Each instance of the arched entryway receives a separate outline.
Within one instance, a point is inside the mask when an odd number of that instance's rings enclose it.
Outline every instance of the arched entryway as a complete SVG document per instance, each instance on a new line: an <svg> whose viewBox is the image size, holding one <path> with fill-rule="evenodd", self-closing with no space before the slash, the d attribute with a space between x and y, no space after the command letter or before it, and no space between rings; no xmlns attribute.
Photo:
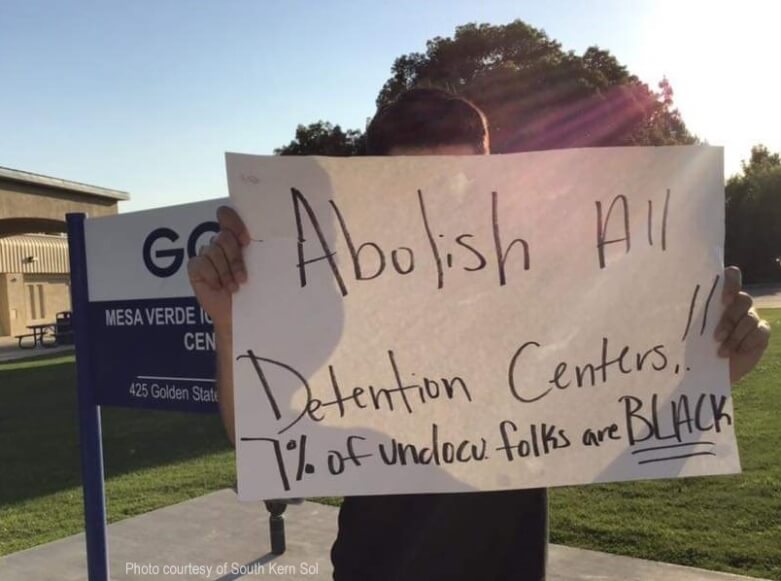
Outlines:
<svg viewBox="0 0 781 581"><path fill-rule="evenodd" d="M82 212L92 217L116 214L118 202L129 199L128 193L26 172L0 167L0 337L26 334L28 325L54 322L57 312L70 310L70 287L65 214L72 212Z"/></svg>

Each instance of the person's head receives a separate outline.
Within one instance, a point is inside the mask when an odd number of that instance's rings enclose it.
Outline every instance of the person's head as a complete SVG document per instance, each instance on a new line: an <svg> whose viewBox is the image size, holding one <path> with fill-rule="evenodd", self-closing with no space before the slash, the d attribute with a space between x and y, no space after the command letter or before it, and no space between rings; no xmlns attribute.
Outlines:
<svg viewBox="0 0 781 581"><path fill-rule="evenodd" d="M439 89L420 88L406 91L394 101L380 110L369 124L366 135L368 155L455 155L486 154L490 153L490 142L487 122L484 113L470 101Z"/></svg>

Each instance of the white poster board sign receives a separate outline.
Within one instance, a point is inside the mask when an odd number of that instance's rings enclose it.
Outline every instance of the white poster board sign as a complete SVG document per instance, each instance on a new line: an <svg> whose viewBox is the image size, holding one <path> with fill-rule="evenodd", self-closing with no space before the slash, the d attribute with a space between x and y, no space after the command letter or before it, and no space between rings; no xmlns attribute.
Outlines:
<svg viewBox="0 0 781 581"><path fill-rule="evenodd" d="M254 239L245 251L249 280L234 297L233 311L236 436L239 495L244 500L309 496L492 490L739 472L727 362L718 358L713 332L722 312L722 251L724 232L723 149L693 145L686 147L584 149L492 156L355 158L227 156L230 197Z"/></svg>

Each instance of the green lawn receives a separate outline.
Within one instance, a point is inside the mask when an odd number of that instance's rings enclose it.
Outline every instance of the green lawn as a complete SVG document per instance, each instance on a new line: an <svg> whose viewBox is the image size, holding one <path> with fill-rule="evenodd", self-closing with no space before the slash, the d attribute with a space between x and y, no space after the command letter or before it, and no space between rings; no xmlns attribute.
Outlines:
<svg viewBox="0 0 781 581"><path fill-rule="evenodd" d="M74 356L0 365L0 554L13 552L83 530L83 521L78 440ZM108 521L112 522L233 485L235 481L232 450L224 436L218 417L189 414L110 408L104 408L102 413Z"/></svg>
<svg viewBox="0 0 781 581"><path fill-rule="evenodd" d="M552 542L633 556L781 580L781 309L763 311L762 315L772 323L773 335L769 349L759 366L744 380L733 388L736 429L744 472L740 475L597 485L553 490L551 504Z"/></svg>
<svg viewBox="0 0 781 581"><path fill-rule="evenodd" d="M736 421L744 471L740 476L679 479L556 489L551 494L552 541L587 548L781 580L781 309L762 313L773 324L774 336L768 355L750 377L735 388ZM0 554L6 554L83 530L75 394L75 371L73 355L0 365ZM107 477L108 519L112 522L235 484L233 457L217 417L107 408L103 412L104 451Z"/></svg>

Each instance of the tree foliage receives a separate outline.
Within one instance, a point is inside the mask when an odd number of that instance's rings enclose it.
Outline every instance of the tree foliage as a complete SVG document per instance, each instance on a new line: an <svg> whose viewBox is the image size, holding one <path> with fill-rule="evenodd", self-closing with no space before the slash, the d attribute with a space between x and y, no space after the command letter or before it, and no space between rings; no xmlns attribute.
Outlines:
<svg viewBox="0 0 781 581"><path fill-rule="evenodd" d="M426 53L413 53L399 57L392 66L392 76L384 85L377 100L378 108L389 102L403 91L416 86L433 86L447 89L472 100L485 111L490 125L493 152L508 152L570 147L636 145L662 145L694 142L679 113L673 107L673 91L666 79L660 83L658 92L652 91L606 50L593 46L580 55L564 50L543 31L517 20L507 25L469 24L457 28L452 38L437 37L427 42Z"/></svg>
<svg viewBox="0 0 781 581"><path fill-rule="evenodd" d="M772 153L762 144L752 148L750 159L743 162L741 173L729 179L726 188L726 224L725 263L739 265L743 271L744 279L749 282L760 282L781 281L781 176L781 156L777 153Z"/></svg>
<svg viewBox="0 0 781 581"><path fill-rule="evenodd" d="M343 131L340 126L321 120L306 126L298 125L294 139L289 144L274 150L276 155L312 155L345 156L359 155L363 153L364 147L364 134L358 130L351 130Z"/></svg>
<svg viewBox="0 0 781 581"><path fill-rule="evenodd" d="M379 93L376 106L381 107L412 87L440 87L469 98L485 111L490 127L493 151L498 153L570 147L687 144L696 142L673 104L673 89L664 78L655 92L637 78L608 51L592 45L581 55L563 50L559 42L549 38L545 32L517 20L507 25L469 24L457 28L452 38L437 37L427 42L425 52L402 55L393 64L391 74ZM728 180L727 188L725 260L742 267L747 282L781 280L781 158L762 145L753 147L750 160L742 165L742 173ZM340 126L322 121L298 126L294 140L274 152L281 155L362 155L364 150L364 134L358 130L342 130Z"/></svg>
<svg viewBox="0 0 781 581"><path fill-rule="evenodd" d="M457 28L452 38L437 37L427 42L425 52L402 55L393 63L391 75L377 97L377 106L381 107L409 88L422 86L443 88L471 99L486 112L490 127L493 151L497 153L569 147L598 146L682 144L695 142L673 104L673 92L669 83L662 79L657 92L651 90L606 50L591 46L581 56L563 49L543 31L517 20L507 25L469 24ZM337 126L321 121L297 128L295 140L276 151L282 154L352 155L360 152L363 144L361 131L355 130L344 132Z"/></svg>

